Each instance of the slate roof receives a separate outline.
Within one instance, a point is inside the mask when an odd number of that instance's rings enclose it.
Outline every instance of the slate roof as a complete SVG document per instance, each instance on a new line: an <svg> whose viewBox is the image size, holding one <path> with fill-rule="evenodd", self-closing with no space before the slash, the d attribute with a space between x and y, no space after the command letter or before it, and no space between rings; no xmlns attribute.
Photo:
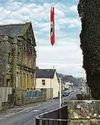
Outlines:
<svg viewBox="0 0 100 125"><path fill-rule="evenodd" d="M36 78L53 78L56 71L55 69L36 69Z"/></svg>
<svg viewBox="0 0 100 125"><path fill-rule="evenodd" d="M0 25L0 35L7 35L12 37L17 36L19 35L22 29L25 24L13 24L11 25Z"/></svg>
<svg viewBox="0 0 100 125"><path fill-rule="evenodd" d="M7 35L12 37L17 36L19 36L20 33L25 25L26 24L12 24L8 25L0 25L0 35Z"/></svg>

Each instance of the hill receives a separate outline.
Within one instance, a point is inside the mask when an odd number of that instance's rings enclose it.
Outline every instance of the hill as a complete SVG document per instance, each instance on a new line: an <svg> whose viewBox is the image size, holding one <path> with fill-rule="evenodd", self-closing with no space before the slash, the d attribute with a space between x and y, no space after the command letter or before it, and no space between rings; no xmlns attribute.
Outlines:
<svg viewBox="0 0 100 125"><path fill-rule="evenodd" d="M81 86L82 81L83 83L83 78L76 78L71 75L67 75L59 74L58 75L62 80L65 84L65 82L70 82L74 84L74 86L79 86L77 87Z"/></svg>

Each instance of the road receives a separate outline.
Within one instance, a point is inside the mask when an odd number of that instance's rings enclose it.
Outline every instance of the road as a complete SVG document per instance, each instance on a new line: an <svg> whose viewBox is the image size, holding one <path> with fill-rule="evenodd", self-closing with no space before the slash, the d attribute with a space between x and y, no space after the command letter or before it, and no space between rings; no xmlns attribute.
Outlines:
<svg viewBox="0 0 100 125"><path fill-rule="evenodd" d="M48 111L53 110L59 107L59 100L51 100L53 101L44 102L43 104L39 104L38 106L33 107L31 106L23 108L22 110L16 113L12 112L13 113L0 114L0 125L35 125L35 117L40 114Z"/></svg>
<svg viewBox="0 0 100 125"><path fill-rule="evenodd" d="M67 104L65 103L71 100L75 100L76 99L76 95L79 94L81 94L81 91L78 89L73 91L67 96L62 98L62 104L64 107L64 103Z"/></svg>
<svg viewBox="0 0 100 125"><path fill-rule="evenodd" d="M10 113L8 112L4 114L0 114L0 125L35 125L35 117L40 114L46 112L59 108L59 101L57 98L56 100L52 100L47 102L45 102L36 106L31 106L33 105L26 107L25 107L21 110L17 112L10 112ZM75 97L75 93L73 92L69 94L70 95L62 99L62 101L65 100L69 101L71 98Z"/></svg>

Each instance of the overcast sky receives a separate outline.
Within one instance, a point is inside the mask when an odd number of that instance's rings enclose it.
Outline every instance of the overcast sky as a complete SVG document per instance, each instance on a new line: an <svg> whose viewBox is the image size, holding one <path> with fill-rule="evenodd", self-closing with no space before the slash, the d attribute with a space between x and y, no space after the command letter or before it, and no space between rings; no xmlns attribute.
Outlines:
<svg viewBox="0 0 100 125"><path fill-rule="evenodd" d="M81 24L77 11L77 5L79 1L80 0L0 0L0 24L7 24L28 22L31 21L33 26L33 29L35 36L37 47L36 46L37 54L37 65L41 68L56 68L58 72L65 74L72 75L78 77L85 77L85 73L82 67L82 53L80 47L80 41L79 36L81 29ZM54 46L51 46L49 39L50 24L49 20L50 14L50 6L53 4L55 8L56 34L56 42Z"/></svg>

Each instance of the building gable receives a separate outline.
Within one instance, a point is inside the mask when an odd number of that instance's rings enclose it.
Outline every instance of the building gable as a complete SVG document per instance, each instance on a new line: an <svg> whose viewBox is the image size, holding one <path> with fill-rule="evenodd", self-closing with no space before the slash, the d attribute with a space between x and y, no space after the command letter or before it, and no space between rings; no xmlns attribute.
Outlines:
<svg viewBox="0 0 100 125"><path fill-rule="evenodd" d="M31 45L32 43L35 47L36 45L36 44L34 36L33 29L31 23L27 23L27 25L23 28L19 37L22 36L20 37L25 37L23 38L29 42L31 42Z"/></svg>
<svg viewBox="0 0 100 125"><path fill-rule="evenodd" d="M36 45L36 44L35 40L32 26L31 22L27 22L29 23L21 24L14 24L4 25L0 25L0 36L3 36L4 34L4 36L17 37L20 39L20 37L25 37L23 38L29 39L29 42L30 40L35 47Z"/></svg>

